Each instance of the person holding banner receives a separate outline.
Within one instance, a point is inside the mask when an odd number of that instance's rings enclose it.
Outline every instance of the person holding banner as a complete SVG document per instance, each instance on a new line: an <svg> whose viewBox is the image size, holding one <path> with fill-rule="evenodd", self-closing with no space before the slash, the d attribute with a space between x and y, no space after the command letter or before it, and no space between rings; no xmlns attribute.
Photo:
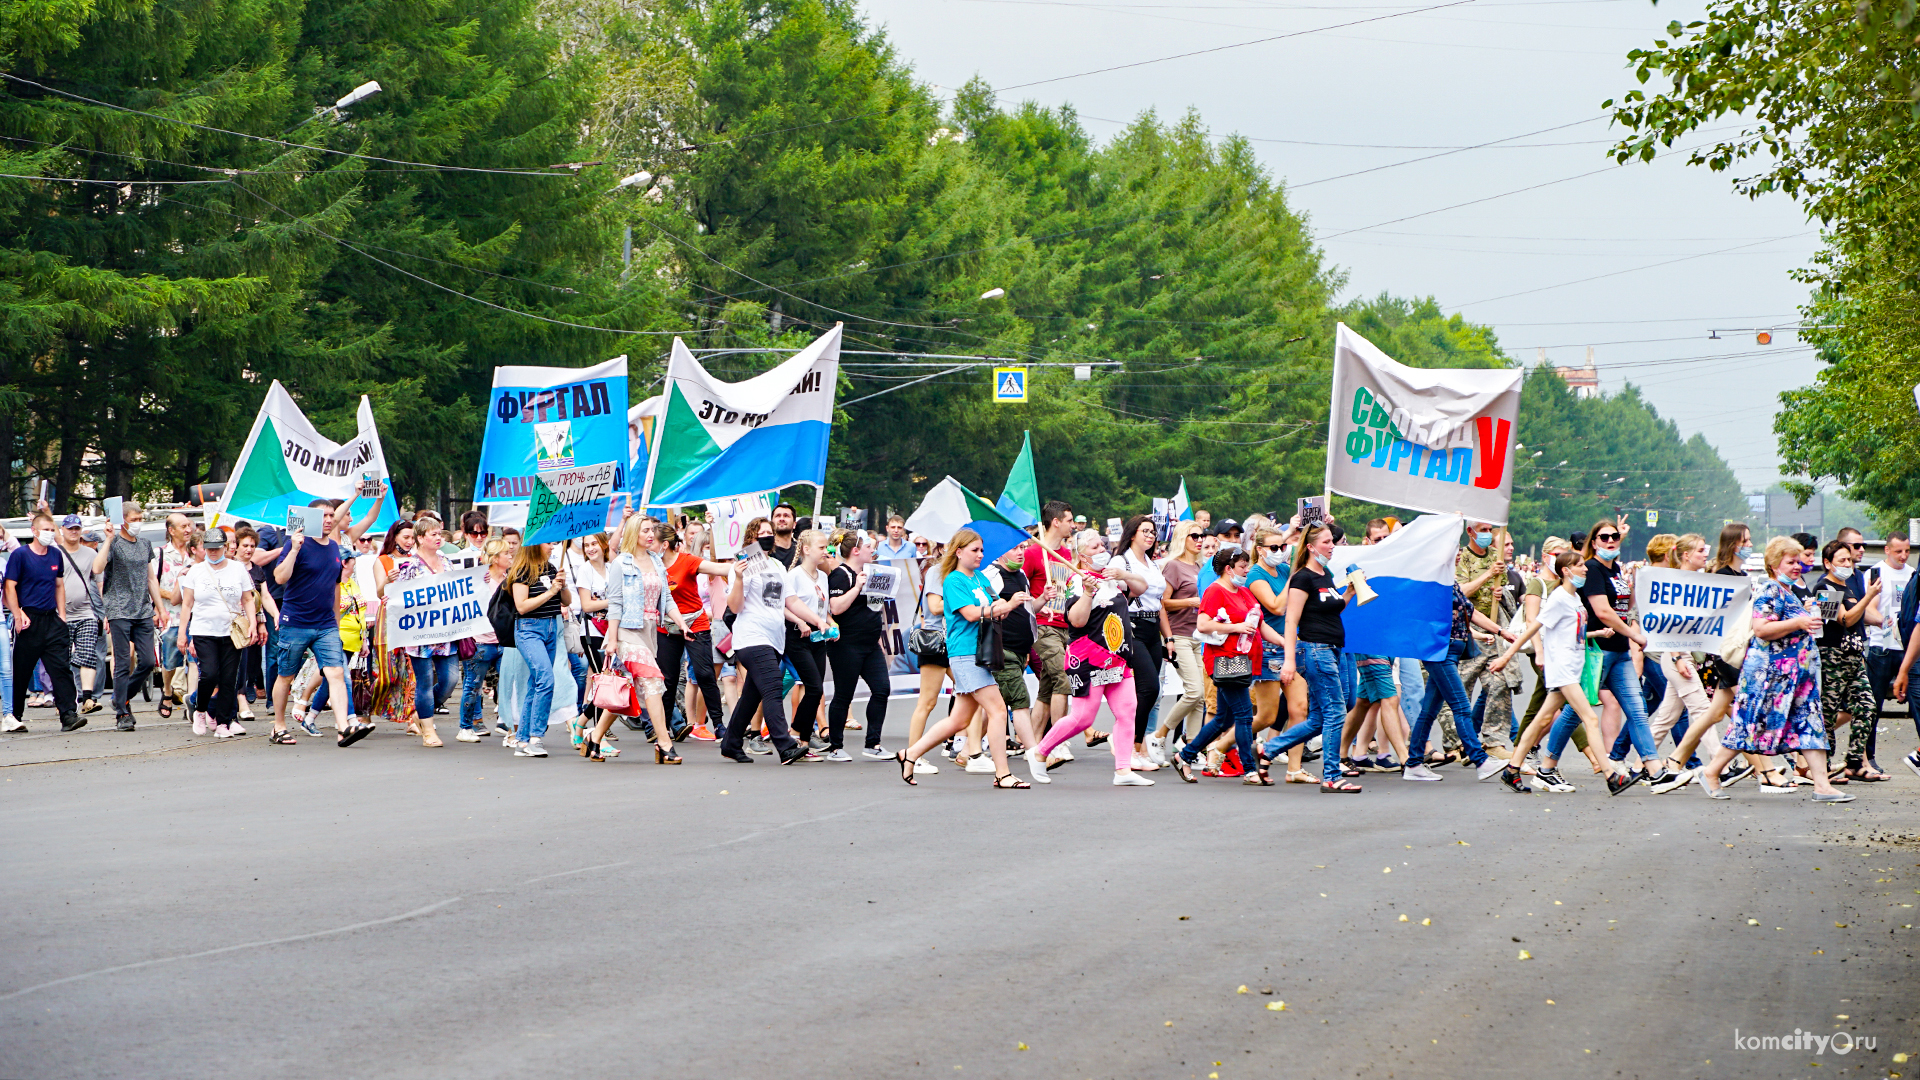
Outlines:
<svg viewBox="0 0 1920 1080"><path fill-rule="evenodd" d="M330 500L316 499L310 507L322 509L320 536L311 539L302 531L293 531L277 556L271 579L285 588L275 643L279 651L273 668L274 744L289 745L295 740L287 727L288 701L294 679L306 654L310 651L328 683L336 721L337 747L347 747L372 731L372 725L357 721L352 714L352 700L344 681L344 656L335 609L343 567L342 545L335 540L335 533L350 524L346 504L336 508Z"/></svg>
<svg viewBox="0 0 1920 1080"><path fill-rule="evenodd" d="M1708 713L1698 722L1691 725L1675 747L1668 770L1685 766L1709 730L1727 716L1733 704L1741 670L1718 655L1709 656L1707 668L1701 672L1703 685L1712 690L1713 696ZM1714 576L1746 577L1745 563L1752 553L1750 529L1746 524L1734 522L1724 525L1718 537L1718 546L1706 572ZM1722 786L1729 786L1756 772L1760 773L1760 789L1768 793L1791 793L1796 786L1789 773L1774 769L1765 755L1747 754L1747 764L1730 767L1717 775Z"/></svg>
<svg viewBox="0 0 1920 1080"><path fill-rule="evenodd" d="M1665 679L1665 693L1649 724L1656 744L1686 718L1680 736L1674 740L1677 747L1695 725L1706 723L1712 711L1711 697L1703 684L1688 652L1662 650L1649 654L1648 658L1657 662ZM1676 538L1663 559L1654 559L1654 545L1649 543L1649 562L1690 573L1704 573L1709 557L1708 542L1699 534L1687 534ZM1669 761L1665 769L1670 773L1679 774L1684 782L1695 778L1685 761ZM1708 745L1710 754L1719 750L1719 739L1710 732L1702 732L1701 741ZM1624 755L1624 748L1616 743L1615 751ZM1657 794L1674 788L1656 788Z"/></svg>
<svg viewBox="0 0 1920 1080"><path fill-rule="evenodd" d="M1825 627L1818 607L1810 609L1794 588L1785 564L1801 557L1804 548L1789 536L1770 539L1764 557L1768 578L1754 587L1750 642L1740 670L1740 682L1722 749L1714 755L1701 779L1707 794L1716 799L1730 798L1716 777L1739 751L1769 755L1797 752L1805 759L1818 803L1845 803L1856 797L1835 790L1827 770L1829 743L1822 717L1817 640Z"/></svg>
<svg viewBox="0 0 1920 1080"><path fill-rule="evenodd" d="M1345 779L1341 756L1346 710L1338 658L1345 646L1344 627L1339 617L1347 601L1335 585L1326 565L1336 545L1330 527L1319 523L1306 526L1293 558L1293 571L1286 592L1280 679L1283 685L1294 682L1297 674L1304 677L1309 698L1309 715L1300 723L1282 733L1265 748L1269 756L1305 743L1318 733L1322 741L1322 793L1360 793L1363 788ZM1270 785L1264 765L1260 769L1259 782ZM1458 718L1460 723L1471 724L1471 713Z"/></svg>
<svg viewBox="0 0 1920 1080"><path fill-rule="evenodd" d="M684 640L690 631L675 602L657 534L666 527L649 516L633 515L621 528L620 553L608 567L606 590L607 631L605 653L608 668L621 663L634 679L652 722L656 764L676 765L682 762L673 744L665 696L666 683L655 652L662 624L671 624ZM606 759L601 746L616 714L604 710L595 726L588 733L580 751L592 762Z"/></svg>
<svg viewBox="0 0 1920 1080"><path fill-rule="evenodd" d="M432 644L406 646L402 649L413 672L416 727L423 747L440 747L444 744L437 734L434 718L452 691L456 648L450 641ZM452 566L440 553L444 537L444 527L437 519L422 515L414 525L415 543L412 552L393 556L393 571L388 572L384 560L375 570L376 594L384 600L389 585L447 572Z"/></svg>

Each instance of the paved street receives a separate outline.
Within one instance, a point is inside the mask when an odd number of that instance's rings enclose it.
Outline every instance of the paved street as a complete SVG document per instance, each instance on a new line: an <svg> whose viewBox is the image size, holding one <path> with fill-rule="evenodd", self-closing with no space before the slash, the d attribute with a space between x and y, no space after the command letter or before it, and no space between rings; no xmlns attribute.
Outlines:
<svg viewBox="0 0 1920 1080"><path fill-rule="evenodd" d="M1572 796L1515 796L1451 767L1441 785L1369 777L1365 795L1333 799L1301 785L1256 791L1229 779L1114 790L1105 753L1084 751L1045 789L999 792L950 768L909 790L884 763L735 766L696 743L683 767L657 768L633 732L620 762L514 759L491 740L428 750L389 729L344 753L323 739L277 748L260 736L219 744L142 714L141 731L62 734L36 709L35 733L0 740L4 928L0 959L0 1077L1043 1077L1890 1076L1895 1052L1917 1052L1912 923L1920 923L1920 781L1906 771L1840 808L1738 786L1731 802L1637 790L1611 800L1591 778ZM1736 1050L1734 1037L1796 1030L1875 1038L1875 1051Z"/></svg>

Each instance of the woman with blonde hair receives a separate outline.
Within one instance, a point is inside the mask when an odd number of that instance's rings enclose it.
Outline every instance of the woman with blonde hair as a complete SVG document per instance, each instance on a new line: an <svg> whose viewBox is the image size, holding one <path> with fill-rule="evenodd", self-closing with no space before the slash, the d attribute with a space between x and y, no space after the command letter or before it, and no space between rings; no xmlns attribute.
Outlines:
<svg viewBox="0 0 1920 1080"><path fill-rule="evenodd" d="M1806 759L1816 802L1851 802L1855 796L1835 790L1827 770L1829 744L1820 702L1818 638L1825 626L1817 608L1809 608L1793 587L1790 570L1782 564L1797 563L1804 548L1790 537L1774 537L1765 548L1766 579L1756 585L1752 602L1751 637L1740 671L1739 685L1722 748L1713 756L1701 778L1706 794L1715 799L1730 798L1717 779L1720 770L1731 762L1736 752L1776 755L1797 752Z"/></svg>
<svg viewBox="0 0 1920 1080"><path fill-rule="evenodd" d="M674 748L664 699L665 680L656 660L656 633L663 623L673 624L684 637L689 630L672 596L667 570L659 553L658 531L664 526L651 517L636 515L622 524L619 555L608 565L606 588L607 628L605 654L609 668L618 662L634 679L653 725L656 764L678 765L683 761ZM601 747L615 714L605 711L583 739L581 754L591 761L603 761L607 756Z"/></svg>
<svg viewBox="0 0 1920 1080"><path fill-rule="evenodd" d="M1205 690L1200 642L1194 637L1200 606L1201 529L1194 521L1181 521L1174 526L1169 546L1170 555L1159 567L1167 587L1161 603L1170 635L1175 668L1183 689L1173 706L1164 712L1157 728L1147 740L1148 756L1163 765L1170 764L1168 739L1171 734L1175 742L1184 743L1189 721L1196 713L1205 722Z"/></svg>

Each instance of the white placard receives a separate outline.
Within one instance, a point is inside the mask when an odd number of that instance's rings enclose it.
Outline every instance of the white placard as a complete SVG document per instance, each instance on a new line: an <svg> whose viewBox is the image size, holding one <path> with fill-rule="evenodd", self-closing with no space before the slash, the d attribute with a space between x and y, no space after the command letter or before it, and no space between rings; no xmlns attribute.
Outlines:
<svg viewBox="0 0 1920 1080"><path fill-rule="evenodd" d="M389 648L435 644L453 641L492 631L483 603L485 567L457 569L421 578L389 583L385 598L385 612Z"/></svg>
<svg viewBox="0 0 1920 1080"><path fill-rule="evenodd" d="M1723 636L1729 624L1751 607L1750 585L1741 577L1642 567L1635 573L1634 604L1642 627L1648 637L1646 651L1698 651L1718 654L1723 645Z"/></svg>
<svg viewBox="0 0 1920 1080"><path fill-rule="evenodd" d="M712 517L713 560L725 560L735 558L740 548L745 527L755 517L770 517L777 493L768 492L760 494L718 499L708 504Z"/></svg>

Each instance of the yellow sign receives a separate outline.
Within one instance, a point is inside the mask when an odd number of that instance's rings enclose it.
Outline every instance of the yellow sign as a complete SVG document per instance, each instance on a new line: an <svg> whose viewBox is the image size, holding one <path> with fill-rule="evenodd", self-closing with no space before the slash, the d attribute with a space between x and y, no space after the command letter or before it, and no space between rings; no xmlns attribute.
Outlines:
<svg viewBox="0 0 1920 1080"><path fill-rule="evenodd" d="M997 403L1024 403L1028 401L1027 386L1028 369L1024 367L1003 367L994 369L993 399Z"/></svg>

